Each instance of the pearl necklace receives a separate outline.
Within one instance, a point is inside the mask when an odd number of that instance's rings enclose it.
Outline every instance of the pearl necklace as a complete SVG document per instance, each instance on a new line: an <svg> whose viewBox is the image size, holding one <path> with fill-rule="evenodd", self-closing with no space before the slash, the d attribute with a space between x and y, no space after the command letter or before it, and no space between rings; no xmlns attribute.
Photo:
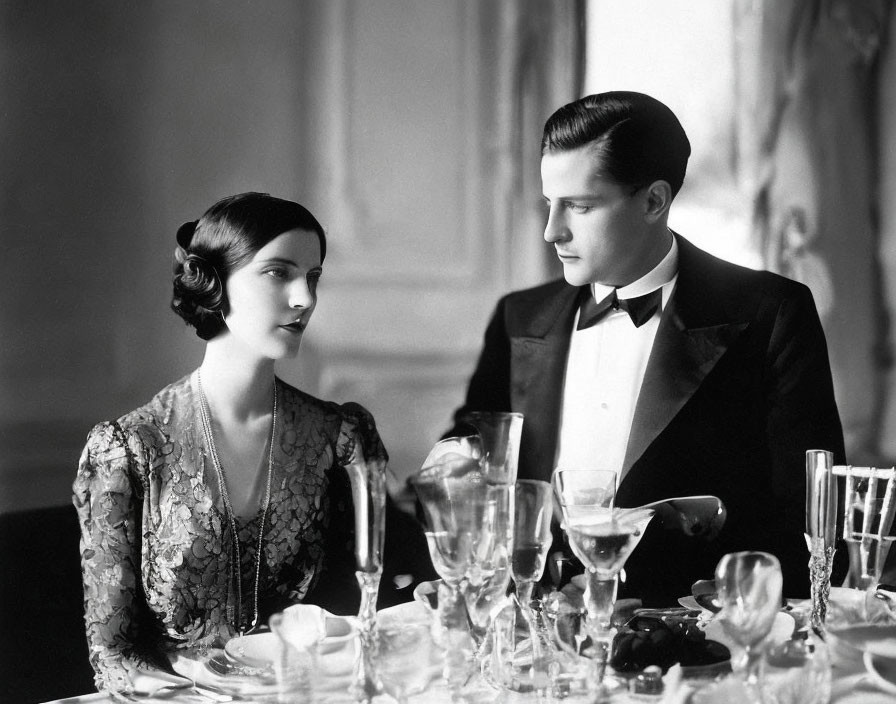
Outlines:
<svg viewBox="0 0 896 704"><path fill-rule="evenodd" d="M239 539L235 515L226 486L225 477L216 448L213 436L208 403L202 387L201 372L197 371L197 382L200 399L200 411L206 443L209 448L226 516L231 528L233 557L236 562L236 572L235 576L232 563L230 574L231 582L236 581L238 616L229 598L227 609L228 621L233 623L239 633L244 634L242 614L242 581ZM274 386L271 434L269 449L267 478L256 552L254 586L254 611L253 618L248 630L252 631L257 627L259 618L258 593L265 521L270 502L273 461L273 451L277 420L278 400L276 380Z"/></svg>

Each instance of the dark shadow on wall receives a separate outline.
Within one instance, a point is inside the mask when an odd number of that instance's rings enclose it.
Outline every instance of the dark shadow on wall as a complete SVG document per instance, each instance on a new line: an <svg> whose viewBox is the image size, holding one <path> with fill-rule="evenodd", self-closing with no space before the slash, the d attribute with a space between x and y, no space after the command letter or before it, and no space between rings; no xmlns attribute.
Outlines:
<svg viewBox="0 0 896 704"><path fill-rule="evenodd" d="M72 505L0 514L0 611L0 703L31 704L95 691L88 653L83 616L83 597L79 553L79 528L76 512Z"/></svg>

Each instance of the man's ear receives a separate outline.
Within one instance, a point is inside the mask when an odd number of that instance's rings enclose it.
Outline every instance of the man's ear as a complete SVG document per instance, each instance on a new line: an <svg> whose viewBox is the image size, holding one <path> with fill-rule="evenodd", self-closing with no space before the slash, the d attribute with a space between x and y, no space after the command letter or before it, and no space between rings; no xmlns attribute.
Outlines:
<svg viewBox="0 0 896 704"><path fill-rule="evenodd" d="M657 222L667 215L672 201L672 190L670 184L664 180L657 180L649 185L646 189L646 200L647 208L645 212L645 216L650 223Z"/></svg>

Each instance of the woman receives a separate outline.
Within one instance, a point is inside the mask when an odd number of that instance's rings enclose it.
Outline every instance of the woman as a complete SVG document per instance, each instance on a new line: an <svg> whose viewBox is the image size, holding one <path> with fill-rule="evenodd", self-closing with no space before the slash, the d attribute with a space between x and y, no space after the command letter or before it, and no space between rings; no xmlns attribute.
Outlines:
<svg viewBox="0 0 896 704"><path fill-rule="evenodd" d="M275 378L275 360L295 357L316 304L327 241L320 223L299 204L254 192L224 199L178 231L172 307L207 343L200 369L160 391L149 403L113 422L100 423L90 432L74 485L74 499L82 527L82 561L88 641L98 689L127 692L137 669L170 668L168 655L177 649L221 645L234 635L264 624L269 614L287 604L305 600L324 572L345 590L355 589L351 531L353 522L347 476L338 463L360 448L368 461L386 462L387 457L370 415L357 404L338 405L313 398Z"/></svg>

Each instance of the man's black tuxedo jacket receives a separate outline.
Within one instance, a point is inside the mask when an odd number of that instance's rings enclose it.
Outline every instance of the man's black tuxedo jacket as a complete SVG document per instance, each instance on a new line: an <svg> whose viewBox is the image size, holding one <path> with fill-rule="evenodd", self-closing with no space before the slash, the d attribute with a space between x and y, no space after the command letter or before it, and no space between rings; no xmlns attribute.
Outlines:
<svg viewBox="0 0 896 704"><path fill-rule="evenodd" d="M807 549L803 535L805 510L805 450L833 450L836 462L844 462L843 436L835 401L825 338L810 291L803 285L771 273L754 271L719 260L679 237L679 273L674 293L663 311L637 403L615 505L627 508L674 496L712 494L722 498L728 510L726 526L716 540L707 544L652 524L626 565L627 580L620 593L643 598L645 604L669 604L688 593L695 579L711 578L720 556L737 550L764 550L778 555L785 575L785 596L797 597L808 593ZM484 347L457 420L468 410L516 411L524 414L518 477L550 480L557 447L564 375L573 322L581 289L560 280L508 295L500 301L485 334Z"/></svg>

